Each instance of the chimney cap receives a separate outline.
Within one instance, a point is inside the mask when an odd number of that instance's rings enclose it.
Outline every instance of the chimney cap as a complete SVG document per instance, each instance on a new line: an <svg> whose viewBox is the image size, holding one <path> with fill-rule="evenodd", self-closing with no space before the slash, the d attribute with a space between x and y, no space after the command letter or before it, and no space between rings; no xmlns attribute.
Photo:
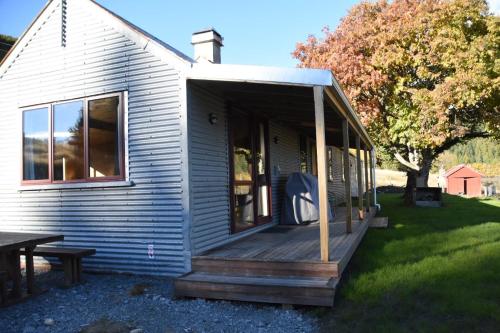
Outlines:
<svg viewBox="0 0 500 333"><path fill-rule="evenodd" d="M214 27L208 27L204 29L202 29L198 31L193 32L192 35L195 35L204 33L208 32L212 32L220 38L223 39L220 33L218 33Z"/></svg>
<svg viewBox="0 0 500 333"><path fill-rule="evenodd" d="M196 44L210 42L216 42L222 46L223 46L223 37L212 27L208 27L208 28L197 31L192 34L191 43L192 45Z"/></svg>

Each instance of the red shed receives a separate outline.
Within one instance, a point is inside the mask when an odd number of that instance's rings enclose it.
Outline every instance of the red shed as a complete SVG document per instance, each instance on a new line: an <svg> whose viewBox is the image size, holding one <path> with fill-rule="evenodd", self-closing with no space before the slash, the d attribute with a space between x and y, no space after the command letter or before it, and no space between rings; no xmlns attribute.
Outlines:
<svg viewBox="0 0 500 333"><path fill-rule="evenodd" d="M458 195L465 195L470 197L481 196L481 179L482 175L473 169L463 164L454 167L448 171L445 175L447 186L446 193Z"/></svg>

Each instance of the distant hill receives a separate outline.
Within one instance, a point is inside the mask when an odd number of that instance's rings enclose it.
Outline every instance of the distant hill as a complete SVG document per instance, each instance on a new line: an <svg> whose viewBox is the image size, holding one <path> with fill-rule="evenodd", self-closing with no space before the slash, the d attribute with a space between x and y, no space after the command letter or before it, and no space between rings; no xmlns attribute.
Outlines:
<svg viewBox="0 0 500 333"><path fill-rule="evenodd" d="M492 139L478 138L463 144L456 145L449 150L441 154L434 164L434 170L437 170L442 164L446 170L458 164L468 164L482 173L488 176L500 176L500 141Z"/></svg>
<svg viewBox="0 0 500 333"><path fill-rule="evenodd" d="M12 46L16 41L16 38L6 35L4 35L0 34L0 62Z"/></svg>

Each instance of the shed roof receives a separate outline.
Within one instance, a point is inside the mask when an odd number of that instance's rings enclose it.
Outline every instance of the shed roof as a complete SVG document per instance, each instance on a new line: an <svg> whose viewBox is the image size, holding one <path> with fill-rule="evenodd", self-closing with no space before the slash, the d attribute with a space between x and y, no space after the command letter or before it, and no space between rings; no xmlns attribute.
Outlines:
<svg viewBox="0 0 500 333"><path fill-rule="evenodd" d="M446 172L444 176L447 177L448 177L454 174L460 170L464 168L465 168L481 177L483 176L485 175L483 175L472 168L464 164L460 164L452 168Z"/></svg>

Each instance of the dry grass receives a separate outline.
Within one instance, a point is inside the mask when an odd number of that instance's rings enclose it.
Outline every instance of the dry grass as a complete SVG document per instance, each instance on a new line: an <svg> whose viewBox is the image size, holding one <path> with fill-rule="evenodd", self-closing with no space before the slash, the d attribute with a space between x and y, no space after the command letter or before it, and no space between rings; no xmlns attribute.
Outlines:
<svg viewBox="0 0 500 333"><path fill-rule="evenodd" d="M376 169L376 182L377 186L391 186L404 187L406 184L406 174L405 172L383 169ZM438 187L438 174L432 173L429 176L428 186L432 187Z"/></svg>

